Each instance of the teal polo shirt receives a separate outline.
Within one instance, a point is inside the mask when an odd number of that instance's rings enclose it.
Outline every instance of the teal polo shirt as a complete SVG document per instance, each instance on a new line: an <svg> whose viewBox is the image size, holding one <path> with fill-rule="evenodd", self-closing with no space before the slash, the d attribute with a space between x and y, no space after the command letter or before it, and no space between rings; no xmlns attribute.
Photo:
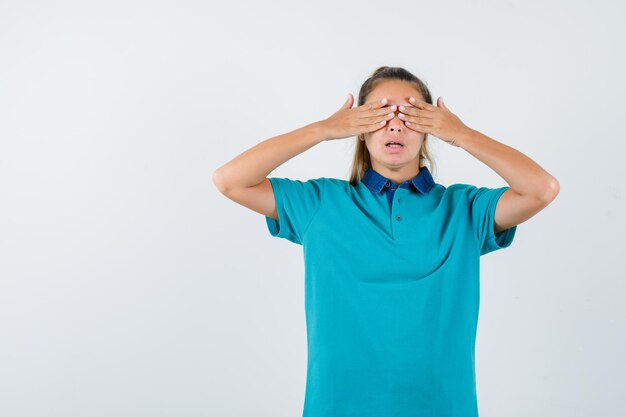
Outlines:
<svg viewBox="0 0 626 417"><path fill-rule="evenodd" d="M512 243L517 226L494 234L495 203L508 187L490 188L463 184L443 185L435 183L427 167L421 167L417 176L398 185L370 168L355 187L343 179L321 177L305 181L269 177L274 193L279 220L265 217L270 234L303 246L305 266L305 309L308 355L303 417L478 417L474 353L479 308L479 284L480 256L507 247Z"/></svg>

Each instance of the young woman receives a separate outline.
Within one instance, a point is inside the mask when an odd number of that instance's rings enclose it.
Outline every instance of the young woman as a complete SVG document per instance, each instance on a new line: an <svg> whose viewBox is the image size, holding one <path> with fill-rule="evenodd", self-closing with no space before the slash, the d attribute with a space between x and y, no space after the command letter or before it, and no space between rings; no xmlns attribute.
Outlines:
<svg viewBox="0 0 626 417"><path fill-rule="evenodd" d="M212 177L218 189L230 199L264 215L270 234L303 245L305 265L305 302L308 348L308 364L303 417L387 417L439 417L478 416L474 363L474 350L479 308L479 256L511 245L518 225L544 209L558 194L559 182L526 155L467 126L438 99L436 107L425 84L402 67L381 67L361 86L357 107L353 107L352 95L331 117L257 144L218 169ZM281 164L321 142L358 136L350 181L324 177L302 181L266 176ZM428 150L429 134L468 152L500 175L510 185L496 189L457 183L446 187L433 181L434 163Z"/></svg>

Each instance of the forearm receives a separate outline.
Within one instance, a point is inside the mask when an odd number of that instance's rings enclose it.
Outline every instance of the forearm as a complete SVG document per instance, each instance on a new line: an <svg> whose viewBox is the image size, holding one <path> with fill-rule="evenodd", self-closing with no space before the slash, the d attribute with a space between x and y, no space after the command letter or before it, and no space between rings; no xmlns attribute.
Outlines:
<svg viewBox="0 0 626 417"><path fill-rule="evenodd" d="M251 187L260 183L275 169L282 164L326 139L324 130L318 121L287 133L267 139L250 148L216 170L213 175L213 181L222 193L229 189L240 187Z"/></svg>
<svg viewBox="0 0 626 417"><path fill-rule="evenodd" d="M549 200L559 188L558 180L527 156L513 148L497 141L471 128L466 134L458 138L457 142L459 146L491 168L507 182L512 190L521 195L526 195Z"/></svg>

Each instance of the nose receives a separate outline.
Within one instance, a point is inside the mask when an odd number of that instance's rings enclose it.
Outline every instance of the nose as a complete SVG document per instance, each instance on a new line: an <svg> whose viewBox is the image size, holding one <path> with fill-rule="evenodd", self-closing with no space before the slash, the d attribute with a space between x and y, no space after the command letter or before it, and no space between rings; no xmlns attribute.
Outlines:
<svg viewBox="0 0 626 417"><path fill-rule="evenodd" d="M394 117L392 119L388 120L388 125L391 131L400 131L401 129L400 128L403 124L402 118L401 120L398 116L399 112L401 111L397 110L392 113L394 113Z"/></svg>

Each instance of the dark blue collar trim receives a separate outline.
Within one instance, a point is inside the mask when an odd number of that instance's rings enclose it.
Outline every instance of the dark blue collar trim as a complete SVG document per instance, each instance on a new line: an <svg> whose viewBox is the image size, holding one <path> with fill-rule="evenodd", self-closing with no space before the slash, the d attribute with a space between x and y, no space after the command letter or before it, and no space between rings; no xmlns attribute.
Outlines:
<svg viewBox="0 0 626 417"><path fill-rule="evenodd" d="M370 167L366 171L361 181L373 192L379 193L384 189L386 184L390 187L398 188L399 187L410 188L408 185L412 183L415 189L425 194L429 192L435 184L430 172L426 166L420 168L419 174L409 180L406 181L399 185L385 177Z"/></svg>

